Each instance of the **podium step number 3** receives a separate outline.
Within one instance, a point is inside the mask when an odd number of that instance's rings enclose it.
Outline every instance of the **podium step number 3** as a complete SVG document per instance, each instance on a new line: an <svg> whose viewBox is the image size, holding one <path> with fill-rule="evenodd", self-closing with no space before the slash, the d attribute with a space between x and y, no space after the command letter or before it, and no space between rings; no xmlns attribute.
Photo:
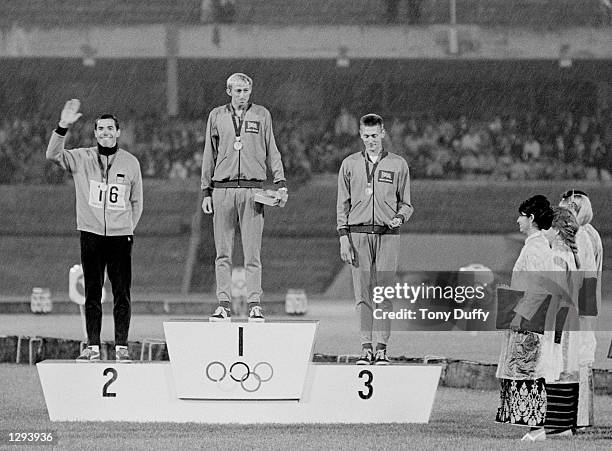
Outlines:
<svg viewBox="0 0 612 451"><path fill-rule="evenodd" d="M364 366L309 363L317 324L309 321L253 323L211 323L199 321L171 321L164 324L171 362L142 362L123 365L110 361L85 364L72 361L48 360L37 364L50 419L54 421L109 421L231 423L352 423L409 422L426 423L429 419L441 370L441 366L417 365Z"/></svg>

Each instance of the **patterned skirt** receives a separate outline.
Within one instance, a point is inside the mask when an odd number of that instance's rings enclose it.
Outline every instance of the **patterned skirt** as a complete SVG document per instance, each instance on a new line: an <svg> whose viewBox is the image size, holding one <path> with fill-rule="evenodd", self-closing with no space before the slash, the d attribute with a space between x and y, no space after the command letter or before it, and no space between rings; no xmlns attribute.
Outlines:
<svg viewBox="0 0 612 451"><path fill-rule="evenodd" d="M521 426L536 427L542 427L545 421L547 412L547 393L543 377L535 380L523 380L501 379L500 401L496 417L496 422L513 424Z"/></svg>

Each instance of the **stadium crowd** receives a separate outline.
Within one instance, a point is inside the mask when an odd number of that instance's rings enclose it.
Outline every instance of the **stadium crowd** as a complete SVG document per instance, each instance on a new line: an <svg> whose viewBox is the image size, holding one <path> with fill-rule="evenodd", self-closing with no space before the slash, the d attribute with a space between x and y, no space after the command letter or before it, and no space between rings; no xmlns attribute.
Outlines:
<svg viewBox="0 0 612 451"><path fill-rule="evenodd" d="M473 120L465 116L454 119L422 116L386 117L387 131L386 148L405 157L409 163L412 178L465 179L486 178L498 180L547 179L570 179L611 180L612 158L609 151L612 146L612 131L607 121L591 116L578 116L563 111L555 118L532 114L520 118L495 116L482 120ZM205 118L160 118L156 114L122 119L120 144L139 158L144 178L185 178L199 176L205 128ZM338 116L330 120L275 116L275 134L288 173L295 179L307 179L313 173L336 172L345 155L361 149L357 126L358 117L343 108ZM54 118L33 116L27 119L14 117L0 118L0 183L62 183L67 176L44 160L44 150L54 123ZM90 122L85 120L77 123L69 132L67 147L95 144Z"/></svg>

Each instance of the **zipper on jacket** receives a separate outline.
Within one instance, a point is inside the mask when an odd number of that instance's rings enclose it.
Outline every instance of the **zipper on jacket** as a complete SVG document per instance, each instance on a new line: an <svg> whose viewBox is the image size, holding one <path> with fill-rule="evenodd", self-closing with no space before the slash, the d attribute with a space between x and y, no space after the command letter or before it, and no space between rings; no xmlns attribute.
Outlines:
<svg viewBox="0 0 612 451"><path fill-rule="evenodd" d="M375 175L373 170L372 177L372 233L374 233L375 225Z"/></svg>
<svg viewBox="0 0 612 451"><path fill-rule="evenodd" d="M240 187L241 163L241 149L239 149L238 152L238 171L237 186Z"/></svg>
<svg viewBox="0 0 612 451"><path fill-rule="evenodd" d="M103 216L104 224L104 235L105 237L107 233L106 226L106 206L107 202L108 184L108 179L109 181L108 174L108 167L109 157L110 156L106 155L107 161L106 171L106 175L105 180L106 188L104 192Z"/></svg>
<svg viewBox="0 0 612 451"><path fill-rule="evenodd" d="M375 173L378 166L383 157L383 152L381 151L380 153L377 161L377 165L373 168L372 177L372 233L375 233L375 189L376 175ZM367 153L366 151L366 158L368 158Z"/></svg>

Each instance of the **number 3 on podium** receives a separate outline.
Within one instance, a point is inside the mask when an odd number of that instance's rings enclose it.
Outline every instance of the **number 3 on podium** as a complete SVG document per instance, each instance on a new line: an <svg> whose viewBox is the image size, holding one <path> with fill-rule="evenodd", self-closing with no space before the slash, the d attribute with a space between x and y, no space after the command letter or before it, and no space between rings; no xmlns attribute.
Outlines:
<svg viewBox="0 0 612 451"><path fill-rule="evenodd" d="M372 384L373 380L373 373L368 370L362 370L359 375L360 380L365 378L364 385L367 390L366 391L360 390L358 392L359 397L364 400L370 399L373 394L374 388Z"/></svg>

